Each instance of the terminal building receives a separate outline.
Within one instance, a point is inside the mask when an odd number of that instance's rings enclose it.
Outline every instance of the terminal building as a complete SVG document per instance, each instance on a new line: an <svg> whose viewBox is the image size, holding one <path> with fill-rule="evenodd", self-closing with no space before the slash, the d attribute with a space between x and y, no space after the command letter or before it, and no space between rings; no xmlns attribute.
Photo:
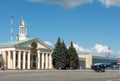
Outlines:
<svg viewBox="0 0 120 81"><path fill-rule="evenodd" d="M22 20L19 26L19 35L17 37L16 41L12 41L3 43L0 43L0 67L2 67L2 66L6 69L17 69L15 68L24 69L52 69L51 51L52 51L50 46L45 43L39 39L38 38L34 38L32 39L28 38L27 32L27 28L23 18L22 19Z"/></svg>
<svg viewBox="0 0 120 81"><path fill-rule="evenodd" d="M91 67L91 65L93 65L97 63L102 63L107 65L111 65L108 67L113 68L115 68L113 69L117 68L117 62L120 60L117 58L108 57L102 56L95 56L91 54L79 54L80 63L80 67L84 69L90 69Z"/></svg>

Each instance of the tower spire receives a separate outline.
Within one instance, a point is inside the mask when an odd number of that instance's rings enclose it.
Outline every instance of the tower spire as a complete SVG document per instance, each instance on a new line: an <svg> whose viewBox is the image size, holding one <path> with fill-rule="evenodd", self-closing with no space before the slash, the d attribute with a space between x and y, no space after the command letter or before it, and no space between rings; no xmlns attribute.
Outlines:
<svg viewBox="0 0 120 81"><path fill-rule="evenodd" d="M24 18L22 15L21 20L21 25L25 25Z"/></svg>
<svg viewBox="0 0 120 81"><path fill-rule="evenodd" d="M18 42L19 40L23 40L28 39L27 34L27 30L26 25L24 21L24 17L21 17L21 21L19 27L19 34L17 38Z"/></svg>

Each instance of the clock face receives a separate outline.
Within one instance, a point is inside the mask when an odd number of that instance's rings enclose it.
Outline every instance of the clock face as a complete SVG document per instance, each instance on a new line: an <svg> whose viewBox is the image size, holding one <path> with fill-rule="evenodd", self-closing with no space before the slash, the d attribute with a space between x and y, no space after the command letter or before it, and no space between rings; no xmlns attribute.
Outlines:
<svg viewBox="0 0 120 81"><path fill-rule="evenodd" d="M37 48L37 43L34 42L30 45L34 48Z"/></svg>

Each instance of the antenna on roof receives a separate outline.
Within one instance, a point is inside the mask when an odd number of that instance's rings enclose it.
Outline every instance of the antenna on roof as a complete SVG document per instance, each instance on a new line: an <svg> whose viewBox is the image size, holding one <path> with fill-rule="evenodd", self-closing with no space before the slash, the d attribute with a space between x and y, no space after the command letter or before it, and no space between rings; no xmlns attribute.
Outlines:
<svg viewBox="0 0 120 81"><path fill-rule="evenodd" d="M14 16L9 17L11 18L11 33L10 38L11 36L11 41L13 41L13 22Z"/></svg>

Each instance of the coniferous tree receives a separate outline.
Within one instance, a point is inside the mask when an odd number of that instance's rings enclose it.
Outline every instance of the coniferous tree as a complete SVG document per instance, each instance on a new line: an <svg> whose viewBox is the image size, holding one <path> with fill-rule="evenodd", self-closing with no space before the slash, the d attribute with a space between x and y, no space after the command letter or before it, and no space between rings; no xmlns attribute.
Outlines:
<svg viewBox="0 0 120 81"><path fill-rule="evenodd" d="M60 63L61 57L60 59L61 51L62 51L61 48L62 48L61 39L59 37L55 45L55 47L52 54L52 60L53 66L55 69L59 69L60 67Z"/></svg>
<svg viewBox="0 0 120 81"><path fill-rule="evenodd" d="M75 48L73 47L73 43L72 41L68 50L69 58L68 64L69 62L69 68L72 69L78 69L79 64L79 60L78 55Z"/></svg>
<svg viewBox="0 0 120 81"><path fill-rule="evenodd" d="M68 54L66 45L65 44L63 40L62 45L61 57L62 67L63 65L62 69L66 69L67 60L66 55Z"/></svg>
<svg viewBox="0 0 120 81"><path fill-rule="evenodd" d="M78 55L74 47L73 48L73 44L72 41L68 50L64 42L65 41L61 42L61 40L59 37L56 43L55 46L55 47L52 53L52 59L53 67L56 69L77 69L79 65L79 62Z"/></svg>
<svg viewBox="0 0 120 81"><path fill-rule="evenodd" d="M53 51L52 56L53 67L57 69L66 69L66 58L67 48L64 42L65 41L61 42L61 40L62 39L58 38L57 42Z"/></svg>

